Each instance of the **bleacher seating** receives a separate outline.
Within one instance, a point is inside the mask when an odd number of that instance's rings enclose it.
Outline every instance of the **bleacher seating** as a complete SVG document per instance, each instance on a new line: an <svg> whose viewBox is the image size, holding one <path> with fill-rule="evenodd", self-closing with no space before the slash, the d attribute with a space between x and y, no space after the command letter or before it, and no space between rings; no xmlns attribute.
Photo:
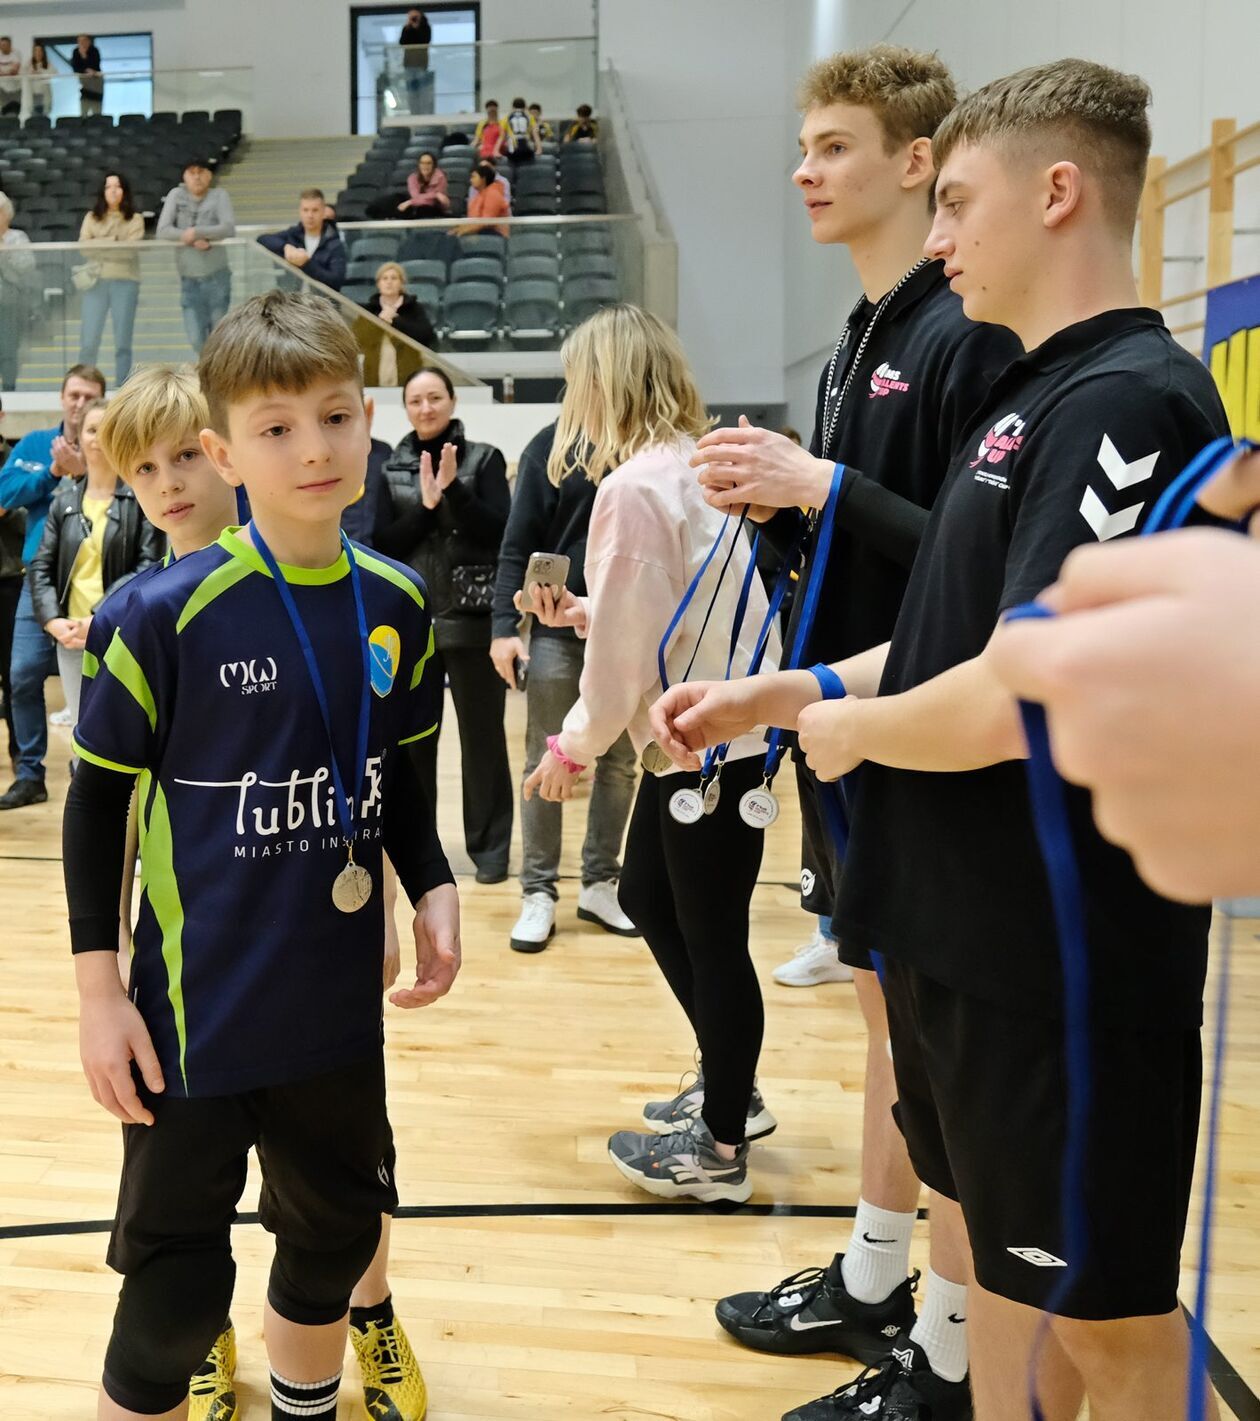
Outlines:
<svg viewBox="0 0 1260 1421"><path fill-rule="evenodd" d="M215 167L228 158L242 138L241 110L195 110L184 113L160 112L148 117L134 113L120 116L117 125L109 116L61 116L53 124L45 117L29 118L24 124L14 117L0 119L0 189L11 195L19 212L17 224L34 241L68 241L77 237L82 216L94 199L105 171L120 170L130 179L136 206L153 226L165 194L180 181L183 162L190 156L203 156Z"/></svg>

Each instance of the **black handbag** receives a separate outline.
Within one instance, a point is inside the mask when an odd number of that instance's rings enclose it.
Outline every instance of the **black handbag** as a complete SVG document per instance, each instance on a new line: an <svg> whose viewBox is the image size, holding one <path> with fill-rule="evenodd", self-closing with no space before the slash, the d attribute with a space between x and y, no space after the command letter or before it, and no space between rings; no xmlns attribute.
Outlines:
<svg viewBox="0 0 1260 1421"><path fill-rule="evenodd" d="M494 564L459 565L452 569L451 579L452 593L452 610L465 613L489 613L492 609L497 570Z"/></svg>

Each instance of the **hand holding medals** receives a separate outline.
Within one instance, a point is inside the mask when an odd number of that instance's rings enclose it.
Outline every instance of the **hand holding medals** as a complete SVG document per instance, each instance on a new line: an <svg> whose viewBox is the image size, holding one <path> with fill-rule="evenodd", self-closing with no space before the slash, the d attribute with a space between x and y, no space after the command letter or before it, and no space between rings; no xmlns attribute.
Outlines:
<svg viewBox="0 0 1260 1421"><path fill-rule="evenodd" d="M740 416L739 427L712 430L700 439L690 465L699 470L699 482L709 505L727 512L749 504L752 519L759 522L779 508L822 507L830 487L833 462L816 457L781 433L752 426L746 416Z"/></svg>

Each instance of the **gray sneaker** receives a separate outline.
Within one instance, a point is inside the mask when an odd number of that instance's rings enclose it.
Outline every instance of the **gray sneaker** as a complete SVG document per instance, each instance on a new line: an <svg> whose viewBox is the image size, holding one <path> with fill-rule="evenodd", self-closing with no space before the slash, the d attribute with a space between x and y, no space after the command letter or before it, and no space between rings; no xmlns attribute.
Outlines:
<svg viewBox="0 0 1260 1421"><path fill-rule="evenodd" d="M701 1069L691 1084L686 1084L688 1076L683 1077L678 1094L672 1100L651 1102L645 1105L642 1120L647 1129L658 1134L671 1134L685 1129L692 1123L701 1118L704 1102L704 1077ZM752 1142L768 1136L777 1128L777 1120L768 1109L755 1082L749 1104L745 1140Z"/></svg>
<svg viewBox="0 0 1260 1421"><path fill-rule="evenodd" d="M734 1161L726 1161L718 1155L712 1135L703 1120L695 1120L677 1132L666 1135L646 1134L624 1131L614 1134L609 1140L609 1153L613 1163L626 1178L651 1194L668 1199L692 1197L705 1202L746 1202L754 1191L747 1172L748 1141L739 1146Z"/></svg>

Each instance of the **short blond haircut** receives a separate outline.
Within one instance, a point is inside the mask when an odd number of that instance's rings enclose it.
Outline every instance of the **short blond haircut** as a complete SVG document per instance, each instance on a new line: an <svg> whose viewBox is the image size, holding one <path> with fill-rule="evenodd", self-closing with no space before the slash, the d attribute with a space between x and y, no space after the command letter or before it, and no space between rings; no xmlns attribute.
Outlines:
<svg viewBox="0 0 1260 1421"><path fill-rule="evenodd" d="M835 104L846 104L869 109L881 125L887 152L921 137L931 138L957 101L956 87L950 72L937 55L890 44L878 44L866 49L836 53L815 63L806 73L798 86L797 105L802 112Z"/></svg>
<svg viewBox="0 0 1260 1421"><path fill-rule="evenodd" d="M148 460L156 443L177 444L187 440L194 444L208 421L207 408L192 366L148 365L135 369L109 405L97 437L108 460L120 477L130 484L140 466Z"/></svg>
<svg viewBox="0 0 1260 1421"><path fill-rule="evenodd" d="M942 125L932 141L937 171L957 145L996 142L1032 151L1047 162L1070 160L1098 182L1104 211L1118 228L1132 232L1144 183L1151 142L1149 112L1151 88L1141 78L1087 60L1066 59L1025 69L989 83L962 101Z"/></svg>
<svg viewBox="0 0 1260 1421"><path fill-rule="evenodd" d="M208 412L208 426L226 438L229 407L254 395L272 392L297 394L320 382L348 381L363 389L358 348L351 332L329 299L312 293L272 290L254 297L229 311L212 331L203 348L197 369Z"/></svg>
<svg viewBox="0 0 1260 1421"><path fill-rule="evenodd" d="M404 292L407 287L407 277L404 268L397 261L386 261L379 266L375 273L374 279L378 284L383 274L392 271L398 274Z"/></svg>
<svg viewBox="0 0 1260 1421"><path fill-rule="evenodd" d="M560 350L567 385L548 463L548 474L554 484L580 468L596 485L604 475L650 445L675 444L684 439L701 437L712 425L677 335L657 317L632 304L613 304L598 311L570 333Z"/></svg>

